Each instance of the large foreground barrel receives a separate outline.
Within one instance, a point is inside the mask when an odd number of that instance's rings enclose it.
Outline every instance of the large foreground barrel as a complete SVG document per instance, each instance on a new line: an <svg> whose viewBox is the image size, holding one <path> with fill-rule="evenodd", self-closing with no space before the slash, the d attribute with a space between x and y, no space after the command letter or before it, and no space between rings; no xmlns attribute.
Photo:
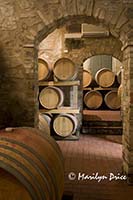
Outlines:
<svg viewBox="0 0 133 200"><path fill-rule="evenodd" d="M95 79L98 85L100 85L102 87L108 87L112 86L115 81L115 75L110 69L106 68L103 68L98 71L97 72L95 76Z"/></svg>
<svg viewBox="0 0 133 200"><path fill-rule="evenodd" d="M53 124L54 131L55 131L57 135L64 137L66 137L72 134L74 134L77 128L78 122L76 116L75 116L71 114L61 114L59 115L54 119Z"/></svg>
<svg viewBox="0 0 133 200"><path fill-rule="evenodd" d="M77 74L77 69L75 65L70 59L66 58L62 58L58 60L57 60L55 64L54 63L54 67L53 71L55 76L58 80L65 81L74 80L76 78Z"/></svg>
<svg viewBox="0 0 133 200"><path fill-rule="evenodd" d="M50 86L45 88L40 92L39 99L41 104L44 108L49 109L53 109L61 106L63 102L64 98L64 96L62 90L59 88Z"/></svg>
<svg viewBox="0 0 133 200"><path fill-rule="evenodd" d="M48 64L45 60L41 59L38 59L38 79L39 81L43 80L47 80L49 77L51 73L51 69L50 71Z"/></svg>
<svg viewBox="0 0 133 200"><path fill-rule="evenodd" d="M32 199L25 187L17 178L7 171L1 168L0 169L0 199L3 200L32 200Z"/></svg>
<svg viewBox="0 0 133 200"><path fill-rule="evenodd" d="M99 91L93 90L88 92L87 92L84 97L84 102L87 107L91 109L98 109L101 105L103 101L103 99L102 95Z"/></svg>
<svg viewBox="0 0 133 200"><path fill-rule="evenodd" d="M61 200L62 195L63 191L64 179L63 158L60 150L58 146L54 140L49 136L44 134L40 131L36 129L32 128L10 128L0 131L0 169L3 170L0 174L0 182L4 176L5 183L10 183L5 185L4 191L1 186L0 184L0 194L2 200L47 200ZM18 196L19 191L17 190L18 188L23 195L19 197ZM22 190L20 189L22 185Z"/></svg>
<svg viewBox="0 0 133 200"><path fill-rule="evenodd" d="M83 69L83 87L86 87L90 85L92 81L92 75L90 71L85 69Z"/></svg>
<svg viewBox="0 0 133 200"><path fill-rule="evenodd" d="M113 90L111 91L110 91L105 95L104 100L107 106L111 109L119 109L121 105L120 98L118 96L117 90Z"/></svg>

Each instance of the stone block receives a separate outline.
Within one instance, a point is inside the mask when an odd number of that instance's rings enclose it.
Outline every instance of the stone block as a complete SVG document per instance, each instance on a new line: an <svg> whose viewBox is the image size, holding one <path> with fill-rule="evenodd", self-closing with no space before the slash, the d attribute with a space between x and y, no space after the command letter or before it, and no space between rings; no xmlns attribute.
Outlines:
<svg viewBox="0 0 133 200"><path fill-rule="evenodd" d="M0 9L0 20L1 30L7 30L5 31L11 30L9 31L16 29L17 27L16 19L15 14L14 7L11 5L3 5L5 6L1 6Z"/></svg>
<svg viewBox="0 0 133 200"><path fill-rule="evenodd" d="M101 20L104 20L106 16L106 12L105 9L101 9L101 10L98 17L100 21Z"/></svg>
<svg viewBox="0 0 133 200"><path fill-rule="evenodd" d="M132 133L132 129L129 130L131 131L123 133L123 138L125 146L128 146L128 149L131 150L133 149L133 140Z"/></svg>
<svg viewBox="0 0 133 200"><path fill-rule="evenodd" d="M18 3L18 4L21 9L26 10L24 9L28 10L33 8L34 6L34 2L29 0L20 0L16 2Z"/></svg>
<svg viewBox="0 0 133 200"><path fill-rule="evenodd" d="M96 19L99 15L101 11L101 8L100 7L95 9L93 14Z"/></svg>
<svg viewBox="0 0 133 200"><path fill-rule="evenodd" d="M77 11L76 0L62 0L61 2L61 6L65 16L66 16L69 15L67 16L72 15L76 15L77 13Z"/></svg>
<svg viewBox="0 0 133 200"><path fill-rule="evenodd" d="M123 164L123 171L128 175L129 174L133 174L133 166L129 166L129 165L124 159Z"/></svg>
<svg viewBox="0 0 133 200"><path fill-rule="evenodd" d="M125 16L121 16L116 24L116 28L119 29L125 24L129 21L128 20Z"/></svg>
<svg viewBox="0 0 133 200"><path fill-rule="evenodd" d="M129 165L133 166L133 151L129 151L127 148L123 148L123 154L124 158L127 162L128 164L129 162Z"/></svg>
<svg viewBox="0 0 133 200"><path fill-rule="evenodd" d="M94 3L94 0L75 0L77 1L75 6L77 7L77 14L83 15L84 14L88 15L86 16L91 16L92 15L92 11Z"/></svg>
<svg viewBox="0 0 133 200"><path fill-rule="evenodd" d="M44 23L45 25L46 23L46 25L50 22L48 21L47 20L43 13L39 10L36 11L38 15Z"/></svg>

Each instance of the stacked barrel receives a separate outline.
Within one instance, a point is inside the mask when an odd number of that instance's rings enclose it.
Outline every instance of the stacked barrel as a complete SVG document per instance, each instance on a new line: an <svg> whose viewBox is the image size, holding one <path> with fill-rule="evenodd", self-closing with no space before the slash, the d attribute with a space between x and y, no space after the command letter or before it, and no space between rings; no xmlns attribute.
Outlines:
<svg viewBox="0 0 133 200"><path fill-rule="evenodd" d="M63 138L76 134L77 129L78 125L78 121L77 116L71 113L67 113L67 111L63 113L61 112L60 114L60 109L64 108L67 105L70 104L71 93L73 93L72 88L73 87L67 86L67 82L72 81L74 81L77 77L77 68L74 63L70 59L66 58L60 58L52 65L54 66L50 68L48 63L44 60L42 59L38 59L38 79L39 83L43 83L39 85L39 93L38 97L39 103L39 109L40 111L44 110L44 112L40 112L39 117L39 123L38 125L41 130L47 129L50 134L54 134L62 138ZM61 87L63 82L65 82L66 86ZM56 114L51 111L54 110L52 109L57 110ZM60 83L57 87L56 83ZM47 81L47 84L43 84L44 82L46 83ZM69 105L69 106L71 110L71 105Z"/></svg>
<svg viewBox="0 0 133 200"><path fill-rule="evenodd" d="M110 109L115 110L120 109L120 99L118 95L118 88L120 84L121 80L121 75L119 72L117 75L110 69L106 68L102 68L96 72L95 77L93 77L91 71L84 69L83 70L83 80L84 98L84 105L89 109Z"/></svg>

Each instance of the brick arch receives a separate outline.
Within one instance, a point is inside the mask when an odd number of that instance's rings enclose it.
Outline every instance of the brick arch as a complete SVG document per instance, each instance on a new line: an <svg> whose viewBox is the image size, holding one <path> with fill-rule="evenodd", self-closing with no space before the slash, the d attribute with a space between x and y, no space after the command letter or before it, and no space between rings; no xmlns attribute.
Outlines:
<svg viewBox="0 0 133 200"><path fill-rule="evenodd" d="M50 33L54 31L55 29L64 25L65 24L69 24L77 22L84 23L82 22L93 24L105 26L109 29L111 37L115 38L118 43L121 42L119 49L117 52L112 49L109 52L106 47L108 45L104 45L104 47L102 50L102 46L99 45L100 51L93 49L90 51L86 51L82 53L82 58L77 62L82 63L85 58L95 55L104 53L112 55L122 61L123 56L122 53L121 48L129 36L124 32L129 32L129 21L127 13L127 9L124 4L122 0L111 1L99 0L60 0L62 1L56 0L49 0L48 2L39 0L33 3L32 8L30 7L30 3L26 5L32 12L33 16L36 16L36 23L34 22L34 18L27 17L26 34L22 34L24 35L23 39L25 42L25 47L23 50L25 55L24 58L27 67L27 56L29 60L31 68L36 68L34 71L37 72L37 68L34 62L34 57L31 57L31 53L35 49L29 50L30 47L37 47L40 42ZM26 12L25 9L29 9L26 7L23 12ZM29 2L29 0L24 0Z"/></svg>
<svg viewBox="0 0 133 200"><path fill-rule="evenodd" d="M32 39L36 41L35 42L36 44L40 43L43 39L57 28L59 28L65 25L70 25L74 23L76 23L77 20L78 22L79 23L86 23L96 25L100 25L107 28L109 30L110 34L111 35L115 38L119 40L123 43L126 41L124 41L125 37L122 35L124 35L124 31L123 33L121 28L121 33L120 35L119 29L112 28L112 26L110 22L106 23L104 19L100 20L99 19L94 17L94 16L79 15L73 16L71 16L67 15L69 16L58 18L60 19L54 20L56 19L51 20L49 24L45 25L44 22L41 22L40 27L42 27L42 29L38 31L38 28L36 27L34 27L34 31L31 26L29 29L29 31L32 35Z"/></svg>
<svg viewBox="0 0 133 200"><path fill-rule="evenodd" d="M71 59L80 66L83 62L86 59L95 55L105 54L107 55L111 55L121 61L122 61L123 57L122 47L125 42L124 32L122 30L123 23L119 24L119 21L124 15L124 10L122 10L120 15L119 13L117 17L117 12L113 15L115 15L115 19L112 25L112 21L110 21L111 17L109 18L107 14L107 10L102 8L95 8L96 6L97 1L90 1L88 2L93 2L93 6L91 8L91 12L89 7L85 8L79 9L81 5L77 4L73 4L72 8L68 6L68 1L65 5L67 4L67 10L62 9L61 13L59 16L57 10L57 15L55 17L51 10L51 12L45 16L42 14L41 9L37 11L37 12L41 19L42 20L40 24L40 29L39 31L37 26L32 27L32 26L28 29L32 36L30 39L35 43L35 47L37 47L41 41L51 33L57 28L59 28L65 25L70 25L78 21L78 23L85 23L97 25L100 25L104 27L109 28L108 29L110 33L110 37L107 39L105 39L104 43L98 42L98 46L99 45L97 49L94 48L90 49L86 48L86 47L81 50L79 58L75 58L72 56L76 53L72 51L67 55L62 56ZM126 19L125 17L124 26L128 23L127 17ZM72 2L79 2L79 0L76 0ZM110 43L111 48L107 48ZM75 6L77 10L72 10L74 9ZM120 25L118 29L118 24ZM119 28L121 28L121 32L119 29ZM122 38L120 32L122 33ZM84 13L83 11L85 9Z"/></svg>
<svg viewBox="0 0 133 200"><path fill-rule="evenodd" d="M118 37L118 35L115 30L114 28L113 32L110 27L109 23L105 22L104 18L100 19L98 17L82 15L71 16L67 15L69 16L58 18L60 19L55 20L51 20L49 24L45 25L42 22L42 26L43 28L38 32L35 31L34 34L35 45L38 46L38 44L57 28L59 28L65 25L72 24L78 21L78 23L85 23L97 25L102 25L103 27L107 27L110 32L110 34L109 38L107 38L103 39L103 42L97 41L96 40L98 39L92 39L98 44L98 48L97 49L94 47L90 49L89 49L86 47L83 48L82 51L79 51L80 55L82 55L77 58L73 58L73 56L75 52L71 51L68 55L64 55L64 57L67 57L72 59L74 61L79 63L77 64L81 64L83 61L83 60L87 58L95 55L104 54L111 55L121 61L122 61L123 55L122 48L124 41L122 37ZM107 48L109 44L111 48ZM30 32L32 33L31 29Z"/></svg>
<svg viewBox="0 0 133 200"><path fill-rule="evenodd" d="M120 38L118 34L118 30L116 31L114 25L114 29L112 32L112 29L110 27L112 26L110 22L105 21L105 19L104 18L94 17L95 16L77 15L73 16L71 15L67 15L65 14L67 16L54 20L51 19L49 23L46 25L45 26L42 22L42 29L38 32L34 28L34 32L30 30L31 34L33 32L34 34L35 46L37 47L40 42L57 28L59 28L65 25L72 24L78 21L78 23L85 23L97 25L101 25L108 28L110 32L110 37L105 39L105 41L101 43L100 39L98 42L98 47L97 49L93 48L89 49L85 47L81 50L80 54L81 55L76 58L75 59L73 55L76 53L73 51L72 51L67 55L63 55L63 57L69 58L75 62L79 68L79 71L83 71L81 70L81 66L84 60L88 58L93 56L102 54L111 55L121 61L122 61L123 57L123 54L121 49L123 45L122 43L124 38ZM111 48L108 48L109 43L111 46ZM98 39L94 39L94 41L96 40ZM66 13L68 14L70 12Z"/></svg>
<svg viewBox="0 0 133 200"><path fill-rule="evenodd" d="M111 55L115 57L121 61L123 60L123 54L121 49L127 39L126 35L123 28L127 27L128 21L124 14L124 9L122 9L120 13L117 13L117 10L113 17L112 18L108 16L108 12L106 9L102 8L95 8L95 3L97 3L97 1L87 1L89 2L93 2L93 7L92 5L91 10L88 6L86 10L85 7L80 10L80 4L77 9L77 4L71 8L71 7L67 6L67 10L63 11L59 16L57 14L57 18L51 18L49 22L47 22L47 25L44 25L43 17L40 13L39 15L41 16L43 22L42 22L40 26L42 27L39 32L36 28L35 28L33 32L35 37L34 36L36 46L49 34L57 28L62 26L65 24L67 24L75 22L75 20L78 20L78 22L83 23L83 22L93 24L105 26L109 29L111 37L112 37L115 42L114 43L114 48L109 48L111 49L109 50L111 51L107 50L107 43L104 44L104 48L103 49L100 45L100 50L96 50L92 49L90 52L86 51L84 51L83 50L81 58L77 61L81 64L83 61L85 59L92 56L102 54L106 54ZM118 51L114 51L114 49L117 45L117 43L119 47ZM73 53L71 52L72 53L65 57L71 58L71 57ZM72 2L81 2L79 1L81 0L77 0L73 1L69 1ZM75 14L76 15L72 16L74 12L75 7L76 7ZM68 6L70 4L67 0L67 4ZM85 14L83 11L85 8ZM88 14L90 16L87 16L87 12ZM62 2L66 2L65 0ZM78 14L77 12L78 9Z"/></svg>
<svg viewBox="0 0 133 200"><path fill-rule="evenodd" d="M36 3L36 8L35 10L38 18L39 17L41 21L38 28L38 24L31 26L29 23L29 31L33 37L37 37L35 38L40 41L56 28L64 24L68 23L72 23L77 21L82 23L83 22L89 23L92 24L100 24L107 27L112 35L117 38L118 38L123 42L126 38L125 32L127 32L129 28L129 24L128 7L124 1L120 0L116 0L115 2L111 1L106 2L105 0L97 1L99 0L61 0L63 1L56 0L52 0L48 3L47 3L40 0Z"/></svg>

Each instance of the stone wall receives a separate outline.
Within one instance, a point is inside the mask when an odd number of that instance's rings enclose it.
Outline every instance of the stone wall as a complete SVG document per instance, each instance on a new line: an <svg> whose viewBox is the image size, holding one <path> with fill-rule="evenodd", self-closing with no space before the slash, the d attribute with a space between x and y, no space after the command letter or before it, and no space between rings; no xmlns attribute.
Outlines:
<svg viewBox="0 0 133 200"><path fill-rule="evenodd" d="M123 77L123 91L122 96L123 120L123 143L123 154L124 164L123 166L125 171L129 174L133 174L133 92L132 94L133 82L133 47L130 42L124 49L123 66L124 64ZM133 182L133 177L132 175L131 182Z"/></svg>
<svg viewBox="0 0 133 200"><path fill-rule="evenodd" d="M21 1L13 0L0 0L0 13L1 17L0 24L1 29L0 36L0 43L1 53L0 57L1 77L1 86L0 90L2 94L1 103L1 113L3 113L0 118L1 127L13 125L34 125L34 114L37 109L35 102L37 98L35 91L37 91L36 86L36 78L37 67L35 54L37 54L35 47L39 44L41 40L55 29L66 24L75 23L75 19L79 22L86 22L96 24L102 24L108 28L113 35L111 40L109 41L110 47L107 51L105 50L108 40L102 41L95 39L95 48L89 49L93 41L89 40L82 50L84 56L79 57L79 50L74 50L69 54L75 56L75 60L80 64L82 57L86 58L101 52L112 53L115 48L116 57L122 58L121 52L117 49L121 47L115 43L122 30L122 25L124 25L124 30L128 31L128 18L125 14L128 4L122 1L115 1L115 6L113 1L95 1L91 0L87 1L77 0L62 1L56 0L51 1L19 0ZM120 22L121 17L125 19L124 22ZM2 117L4 113L6 120ZM125 37L124 32L121 38ZM117 12L119 7L120 13ZM25 113L26 117L22 114Z"/></svg>
<svg viewBox="0 0 133 200"><path fill-rule="evenodd" d="M36 120L37 106L36 104L37 100L37 49L39 44L46 36L57 28L67 24L71 24L77 21L80 23L89 23L97 25L100 24L104 26L109 30L111 39L110 41L110 45L104 41L109 47L108 51L114 51L115 41L118 43L122 42L124 55L124 78L123 103L124 134L126 136L128 143L128 149L130 149L129 158L131 158L133 145L132 141L133 139L132 128L132 114L133 110L132 103L132 52L133 39L132 26L133 20L132 11L133 7L132 0L109 0L111 1L103 0L37 0L39 1L31 0L0 0L0 77L0 91L1 95L0 102L0 127L11 126L33 126ZM95 50L90 51L90 52L83 50L84 56L86 58L96 53L96 48L99 52L99 45L102 52L106 50L101 47L101 41L96 42ZM127 172L133 173L132 167L133 163L131 159L126 163L128 169ZM121 52L120 51L116 57L121 57ZM125 153L127 149L126 144L124 142L126 150L122 151ZM76 57L75 59L80 63L80 62ZM72 51L75 55L76 51Z"/></svg>

